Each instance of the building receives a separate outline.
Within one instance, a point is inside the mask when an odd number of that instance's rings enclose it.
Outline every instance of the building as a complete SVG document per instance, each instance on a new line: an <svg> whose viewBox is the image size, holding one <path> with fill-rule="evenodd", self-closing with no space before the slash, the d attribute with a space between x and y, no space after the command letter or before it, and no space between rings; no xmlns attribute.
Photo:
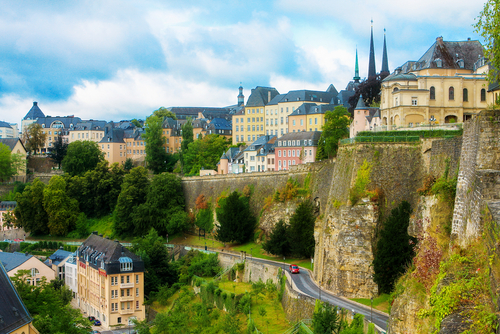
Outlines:
<svg viewBox="0 0 500 334"><path fill-rule="evenodd" d="M288 116L288 126L287 133L299 132L304 131L322 131L322 128L325 122L325 117L326 111L332 111L339 105L331 104L304 103Z"/></svg>
<svg viewBox="0 0 500 334"><path fill-rule="evenodd" d="M231 140L232 136L232 127L231 122L226 120L227 119L219 118L214 118L207 124L206 129L206 134L217 134L224 137L229 140Z"/></svg>
<svg viewBox="0 0 500 334"><path fill-rule="evenodd" d="M82 243L77 252L78 288L78 300L80 309L88 316L94 316L102 322L103 326L108 327L123 324L128 324L129 320L134 319L141 320L145 319L144 292L144 263L140 258L124 247L118 242L103 237L94 232Z"/></svg>
<svg viewBox="0 0 500 334"><path fill-rule="evenodd" d="M409 61L399 67L390 75L382 81L380 112L383 126L387 126L388 129L407 128L431 124L438 125L463 122L487 107L487 93L488 83L486 78L485 69L487 65L483 55L483 47L479 42L470 40L457 42L443 41L443 37L438 37L433 45L422 55L418 61Z"/></svg>
<svg viewBox="0 0 500 334"><path fill-rule="evenodd" d="M182 123L178 121L171 118L165 118L162 125L163 129L164 145L166 152L172 154L180 151L182 140ZM194 131L193 127L193 136L196 136Z"/></svg>
<svg viewBox="0 0 500 334"><path fill-rule="evenodd" d="M0 138L15 138L19 136L9 123L2 121L0 121Z"/></svg>
<svg viewBox="0 0 500 334"><path fill-rule="evenodd" d="M217 171L219 175L227 174L231 174L233 173L232 166L234 160L236 156L240 154L240 152L246 147L242 146L238 146L240 147L230 147L227 151L223 153L218 164L217 165Z"/></svg>
<svg viewBox="0 0 500 334"><path fill-rule="evenodd" d="M0 233L4 233L5 231L9 231L15 229L17 229L17 227L11 226L6 226L4 222L4 215L8 213L13 211L17 205L17 201L0 201ZM4 235L3 239L6 239Z"/></svg>
<svg viewBox="0 0 500 334"><path fill-rule="evenodd" d="M48 282L56 278L53 270L46 265L41 261L32 255L16 252L12 253L4 252L0 252L0 261L3 265L9 277L14 277L16 273L20 270L30 270L30 275L28 281L33 285L37 285L41 280L44 276Z"/></svg>
<svg viewBox="0 0 500 334"><path fill-rule="evenodd" d="M68 139L68 143L71 143L77 140L88 140L98 142L104 137L104 128L106 125L106 121L92 120L93 119L86 121L82 121L78 123L72 128L69 131Z"/></svg>
<svg viewBox="0 0 500 334"><path fill-rule="evenodd" d="M74 252L68 257L64 263L65 281L65 285L72 291L72 295L74 299L78 299L78 283L77 279L78 279L77 267L76 263L77 261L76 256L76 252Z"/></svg>
<svg viewBox="0 0 500 334"><path fill-rule="evenodd" d="M244 155L245 171L248 172L263 172L268 170L267 165L267 153L275 143L277 136L265 135L260 137L243 151Z"/></svg>
<svg viewBox="0 0 500 334"><path fill-rule="evenodd" d="M226 108L224 107L220 108L216 107L171 107L167 109L175 114L178 120L186 120L187 118L196 119L204 119L211 120L215 118L221 118L225 119L229 121L231 119L230 108Z"/></svg>
<svg viewBox="0 0 500 334"><path fill-rule="evenodd" d="M62 246L58 250L48 257L44 263L48 266L54 270L57 279L65 281L65 263L67 260L72 254L71 252L67 251L64 250Z"/></svg>
<svg viewBox="0 0 500 334"><path fill-rule="evenodd" d="M315 162L316 153L319 139L321 135L321 131L309 131L305 132L289 133L279 138L275 147L275 170L288 170L291 166L311 162Z"/></svg>
<svg viewBox="0 0 500 334"><path fill-rule="evenodd" d="M27 152L25 147L20 138L16 137L17 138L2 138L0 139L0 143L1 143L9 147L11 154L16 154L25 162L26 160ZM17 172L16 176L25 176L26 174L26 163L22 163Z"/></svg>
<svg viewBox="0 0 500 334"><path fill-rule="evenodd" d="M45 117L45 115L38 106L38 102L33 102L33 106L32 107L21 121L21 132L24 133L29 125L35 122L39 118Z"/></svg>
<svg viewBox="0 0 500 334"><path fill-rule="evenodd" d="M74 128L77 123L82 122L80 118L72 116L62 116L64 117L57 116L55 117L49 116L45 117L40 117L36 119L36 123L41 125L42 129L42 133L47 135L44 145L40 149L39 153L47 153L51 151L54 143L57 139L58 136L63 136L63 138L67 143L68 139L69 131Z"/></svg>
<svg viewBox="0 0 500 334"><path fill-rule="evenodd" d="M380 128L381 122L380 113L380 109L377 107L366 107L364 102L362 96L359 97L358 103L354 111L354 115L353 120L350 126L350 138L355 137L359 132L364 131L376 131Z"/></svg>
<svg viewBox="0 0 500 334"><path fill-rule="evenodd" d="M0 262L0 265L0 325L0 334L37 334L39 333L32 324L32 318L12 283L8 275L6 270Z"/></svg>

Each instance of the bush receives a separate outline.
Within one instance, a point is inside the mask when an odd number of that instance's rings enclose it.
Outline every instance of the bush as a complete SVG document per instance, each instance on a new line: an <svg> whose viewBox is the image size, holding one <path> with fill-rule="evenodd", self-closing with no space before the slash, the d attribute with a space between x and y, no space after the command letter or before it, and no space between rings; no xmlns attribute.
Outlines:
<svg viewBox="0 0 500 334"><path fill-rule="evenodd" d="M354 186L350 190L350 196L349 198L352 206L354 206L362 197L366 195L366 188L371 181L370 178L371 169L373 165L372 163L368 163L366 159L365 159L362 164L357 171L357 175Z"/></svg>

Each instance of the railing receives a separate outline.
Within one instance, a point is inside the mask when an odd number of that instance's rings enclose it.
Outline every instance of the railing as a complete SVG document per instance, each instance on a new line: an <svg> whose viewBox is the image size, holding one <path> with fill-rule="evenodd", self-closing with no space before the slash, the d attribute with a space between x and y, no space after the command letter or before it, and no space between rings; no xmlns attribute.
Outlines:
<svg viewBox="0 0 500 334"><path fill-rule="evenodd" d="M439 130L437 129L444 130L458 130L463 128L463 123L443 123L441 124L422 124L410 126L383 125L376 126L369 130L363 130L365 131L380 132L384 131L405 130Z"/></svg>
<svg viewBox="0 0 500 334"><path fill-rule="evenodd" d="M118 312L121 314L130 314L134 313L134 310L132 309L123 309Z"/></svg>
<svg viewBox="0 0 500 334"><path fill-rule="evenodd" d="M376 136L362 137L356 136L358 137L348 138L340 140L340 144L343 145L358 143L377 142L420 142L420 136Z"/></svg>
<svg viewBox="0 0 500 334"><path fill-rule="evenodd" d="M124 296L119 298L121 299L119 300L124 301L132 301L134 300L134 296Z"/></svg>
<svg viewBox="0 0 500 334"><path fill-rule="evenodd" d="M128 283L120 283L120 288L132 288L134 287L134 283L132 282Z"/></svg>

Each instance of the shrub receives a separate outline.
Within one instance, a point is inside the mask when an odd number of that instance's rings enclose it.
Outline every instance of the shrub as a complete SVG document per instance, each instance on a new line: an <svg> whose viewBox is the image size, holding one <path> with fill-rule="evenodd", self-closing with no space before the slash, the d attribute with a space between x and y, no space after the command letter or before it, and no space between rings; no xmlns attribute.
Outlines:
<svg viewBox="0 0 500 334"><path fill-rule="evenodd" d="M365 159L362 164L357 171L357 175L354 186L351 189L349 198L352 206L354 206L362 197L366 195L366 189L367 185L371 182L370 177L371 169L373 165L372 163L368 163L366 159Z"/></svg>
<svg viewBox="0 0 500 334"><path fill-rule="evenodd" d="M423 183L422 188L417 189L417 193L422 196L425 196L430 194L433 186L436 181L435 177L434 176L429 174L424 179Z"/></svg>

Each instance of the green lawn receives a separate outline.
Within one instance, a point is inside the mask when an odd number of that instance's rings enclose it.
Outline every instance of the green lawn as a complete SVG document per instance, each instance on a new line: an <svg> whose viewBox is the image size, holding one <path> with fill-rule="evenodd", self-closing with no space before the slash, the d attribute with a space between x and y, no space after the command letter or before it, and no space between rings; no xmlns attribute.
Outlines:
<svg viewBox="0 0 500 334"><path fill-rule="evenodd" d="M389 300L388 302L390 295L388 294L383 294L373 299L373 308L374 308L383 312L388 313L389 306ZM360 303L364 305L369 306L371 305L371 299L354 298L353 301Z"/></svg>

